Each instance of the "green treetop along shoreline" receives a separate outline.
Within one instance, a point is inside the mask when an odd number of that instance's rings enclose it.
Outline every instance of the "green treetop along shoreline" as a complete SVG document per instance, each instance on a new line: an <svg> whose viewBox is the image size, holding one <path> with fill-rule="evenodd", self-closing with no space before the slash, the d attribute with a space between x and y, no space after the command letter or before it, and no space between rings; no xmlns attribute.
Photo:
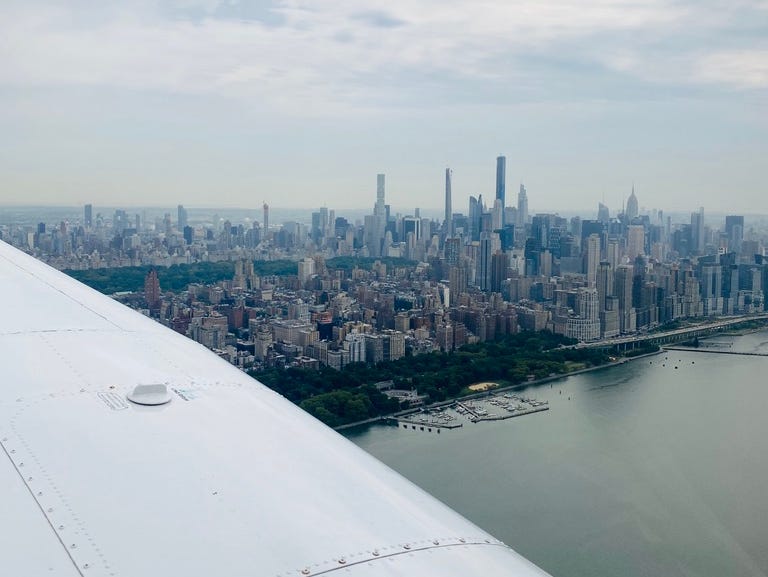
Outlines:
<svg viewBox="0 0 768 577"><path fill-rule="evenodd" d="M374 383L392 380L396 389L416 389L419 393L428 395L430 402L438 402L470 394L469 385L484 381L493 381L502 386L516 385L555 375L566 375L575 371L602 366L614 360L606 350L594 348L570 348L576 341L547 331L517 333L495 341L467 345L452 353L434 352L376 364L354 363L346 366L340 371L327 367L317 370L297 368L273 369L250 374L260 381L330 426L335 427L393 413L404 408L396 400L388 398L375 387ZM641 352L651 352L659 349L654 344Z"/></svg>

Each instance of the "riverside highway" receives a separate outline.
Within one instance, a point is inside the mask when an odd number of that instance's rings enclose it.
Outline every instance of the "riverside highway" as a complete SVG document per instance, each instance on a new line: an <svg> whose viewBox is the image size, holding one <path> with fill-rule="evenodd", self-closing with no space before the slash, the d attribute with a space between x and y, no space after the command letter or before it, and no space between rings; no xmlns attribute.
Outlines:
<svg viewBox="0 0 768 577"><path fill-rule="evenodd" d="M731 328L747 322L758 320L768 321L768 313L755 313L757 314L743 315L720 319L716 321L704 323L666 331L649 332L589 342L579 343L573 348L593 348L614 347L633 348L636 344L645 343L664 344L701 336L704 336Z"/></svg>

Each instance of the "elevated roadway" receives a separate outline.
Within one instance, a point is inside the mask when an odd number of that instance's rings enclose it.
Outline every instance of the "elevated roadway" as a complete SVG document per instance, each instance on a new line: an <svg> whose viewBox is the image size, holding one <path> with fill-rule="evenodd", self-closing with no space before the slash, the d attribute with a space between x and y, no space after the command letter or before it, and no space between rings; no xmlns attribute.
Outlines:
<svg viewBox="0 0 768 577"><path fill-rule="evenodd" d="M575 348L616 348L620 350L631 349L643 344L654 344L661 345L678 342L698 337L702 337L726 330L735 328L746 323L758 320L768 322L768 313L756 313L758 314L743 315L732 317L721 318L716 321L664 331L641 333L579 344Z"/></svg>

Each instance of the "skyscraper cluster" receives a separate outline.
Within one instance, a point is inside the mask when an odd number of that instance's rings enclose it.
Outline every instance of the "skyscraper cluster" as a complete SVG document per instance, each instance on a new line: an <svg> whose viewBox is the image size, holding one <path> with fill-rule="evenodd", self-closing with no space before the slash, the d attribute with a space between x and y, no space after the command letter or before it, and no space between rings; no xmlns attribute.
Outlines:
<svg viewBox="0 0 768 577"><path fill-rule="evenodd" d="M482 195L470 196L467 215L453 212L452 170L446 168L444 220L438 227L429 222L421 222L422 237L412 233L409 241L397 235L399 230L415 231L412 217L403 217L400 225L394 216L391 231L378 255L403 256L429 262L447 282L453 302L472 289L485 293L500 293L508 302L531 302L533 309L546 312L551 329L581 340L592 340L648 328L681 318L761 310L764 305L763 288L766 267L745 250L743 216L727 216L724 230L717 234L705 224L704 208L692 213L690 223L673 223L660 211L642 214L634 184L623 211L612 218L608 207L600 203L596 219L566 218L550 213L529 214L526 185L520 184L516 207L505 207L506 157L498 156L496 164L496 186L493 207L486 206Z"/></svg>
<svg viewBox="0 0 768 577"><path fill-rule="evenodd" d="M434 198L444 200L442 219L426 218L418 207L404 213L393 211L387 202L386 175L377 174L372 212L354 221L323 205L311 213L311 222L285 221L277 226L270 224L270 207L264 202L262 222L235 223L231 215L191 221L184 205L160 214L134 213L120 208L109 214L84 205L81 219L0 230L5 238L61 268L94 268L135 265L163 266L207 260L244 261L230 287L210 289L204 299L219 304L227 291L260 289L252 268L253 260L292 261L294 278L283 285L299 291L321 291L328 303L354 283L361 283L353 297L339 297L334 313L351 310L347 298L360 299L367 304L353 316L380 330L410 327L420 344L440 333L445 350L476 338L485 339L521 328L535 330L546 328L584 341L647 330L675 320L765 310L768 269L764 241L739 214L713 218L700 207L675 220L661 210L643 209L634 186L622 209L613 213L601 202L594 218L530 211L527 187L520 183L515 206L506 206L506 156L495 158L495 188L459 200L452 168L435 174ZM371 275L356 268L349 274L327 274L326 263L335 257L371 257L378 260ZM219 321L201 321L194 334L211 342L220 342ZM145 288L148 306L155 309L161 297L153 279ZM394 276L387 259L403 259ZM357 355L357 337L351 337L350 359ZM378 358L379 343L372 339L372 358ZM303 306L292 320L306 322ZM335 358L331 350L319 353L323 359ZM259 294L268 303L271 294L267 288Z"/></svg>

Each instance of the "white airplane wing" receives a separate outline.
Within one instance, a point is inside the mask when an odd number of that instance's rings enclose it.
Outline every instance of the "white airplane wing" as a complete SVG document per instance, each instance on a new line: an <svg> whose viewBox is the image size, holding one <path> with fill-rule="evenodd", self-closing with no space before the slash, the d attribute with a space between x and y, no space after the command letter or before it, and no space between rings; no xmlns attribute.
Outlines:
<svg viewBox="0 0 768 577"><path fill-rule="evenodd" d="M194 576L273 577L331 575L370 576L543 576L545 572L297 407L197 344L5 244L0 243L0 576Z"/></svg>

